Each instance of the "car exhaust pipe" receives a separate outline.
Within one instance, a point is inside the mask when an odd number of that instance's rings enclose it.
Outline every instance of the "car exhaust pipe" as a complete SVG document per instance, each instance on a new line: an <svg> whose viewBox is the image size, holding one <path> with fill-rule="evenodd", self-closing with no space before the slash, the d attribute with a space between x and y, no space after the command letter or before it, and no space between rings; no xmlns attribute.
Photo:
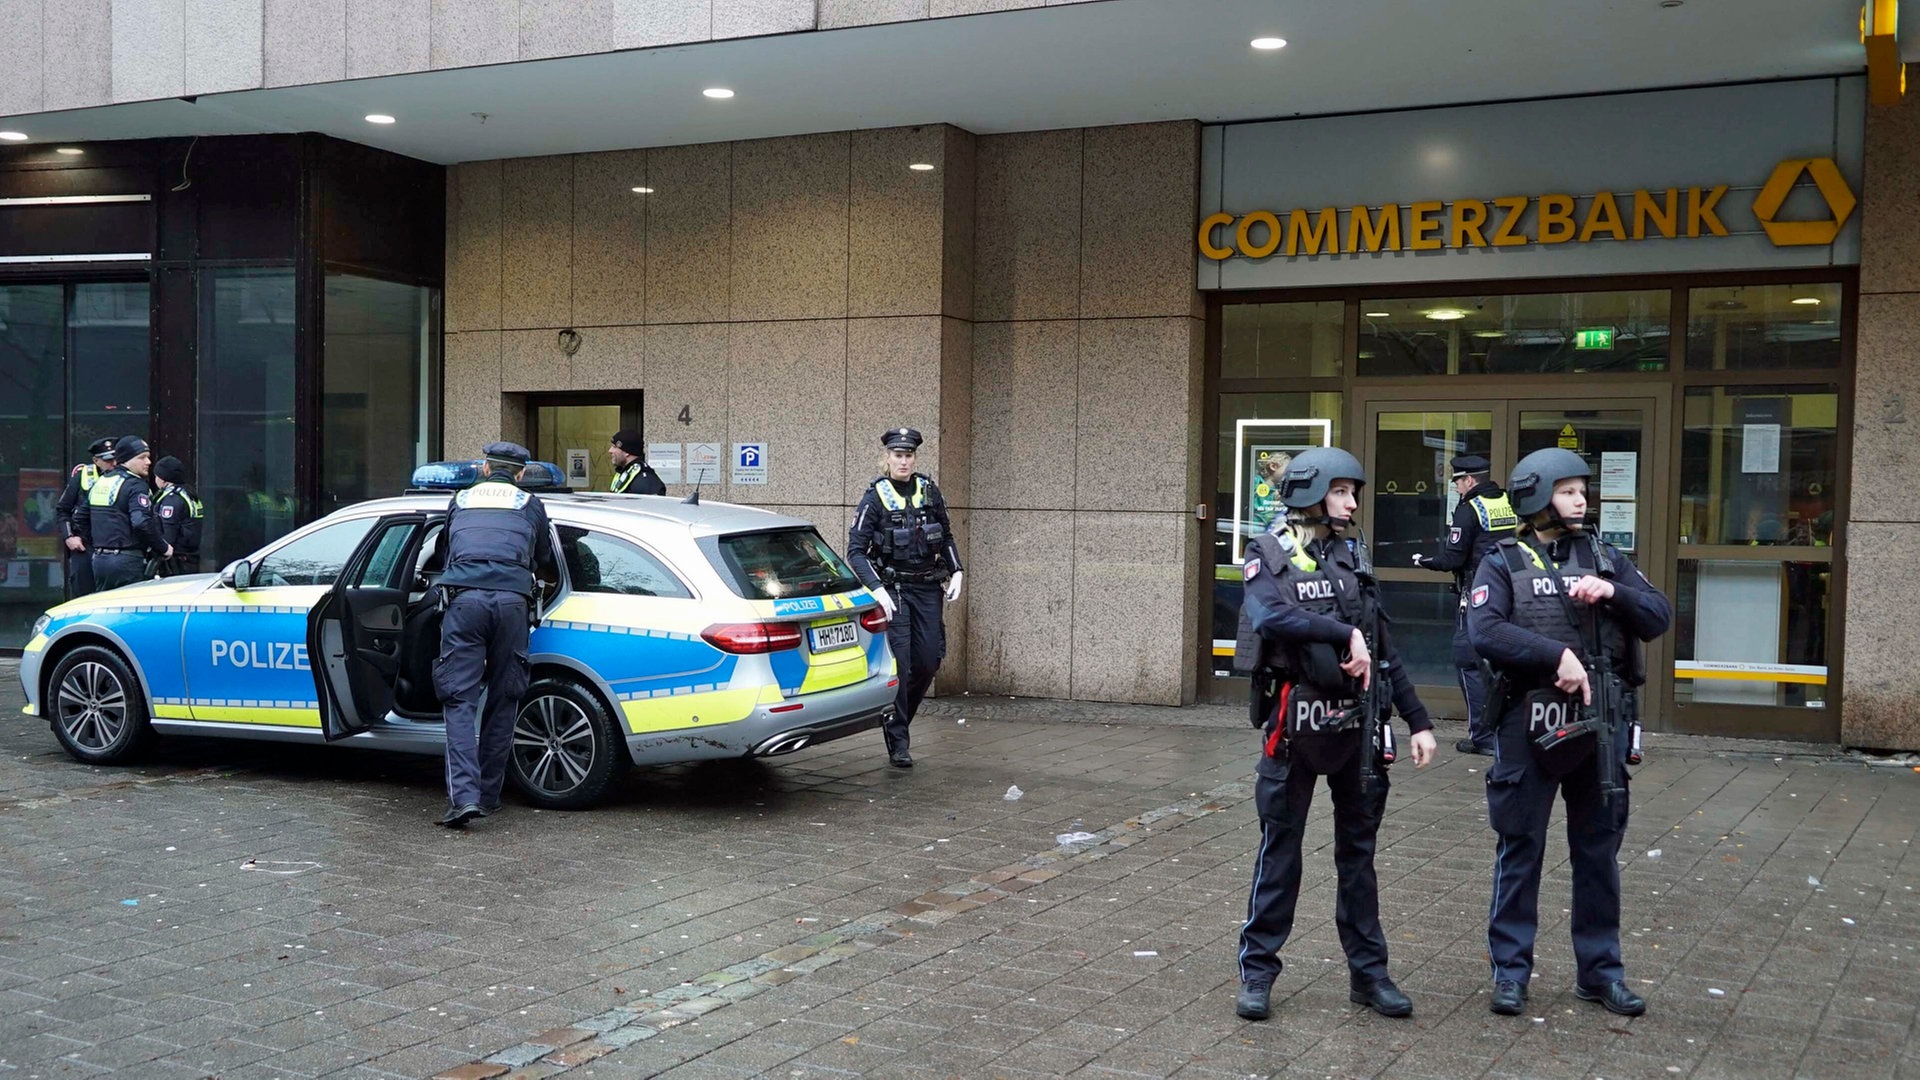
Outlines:
<svg viewBox="0 0 1920 1080"><path fill-rule="evenodd" d="M780 735L766 742L756 749L754 756L778 756L798 751L808 744L810 736L803 735Z"/></svg>

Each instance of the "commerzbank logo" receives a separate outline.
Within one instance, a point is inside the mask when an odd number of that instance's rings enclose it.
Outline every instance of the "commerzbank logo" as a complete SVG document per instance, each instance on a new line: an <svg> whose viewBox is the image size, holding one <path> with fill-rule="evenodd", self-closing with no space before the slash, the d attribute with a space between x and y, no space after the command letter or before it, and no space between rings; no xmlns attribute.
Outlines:
<svg viewBox="0 0 1920 1080"><path fill-rule="evenodd" d="M1584 202L1564 193L1418 201L1403 204L1335 206L1211 214L1201 224L1197 237L1200 254L1209 259L1287 257L1586 243L1601 240L1693 239L1731 236L1719 206L1731 185L1596 192ZM1857 199L1832 158L1782 160L1756 193L1750 213L1775 247L1831 245L1857 206ZM1809 220L1779 220L1788 196L1804 177L1825 203L1825 216Z"/></svg>

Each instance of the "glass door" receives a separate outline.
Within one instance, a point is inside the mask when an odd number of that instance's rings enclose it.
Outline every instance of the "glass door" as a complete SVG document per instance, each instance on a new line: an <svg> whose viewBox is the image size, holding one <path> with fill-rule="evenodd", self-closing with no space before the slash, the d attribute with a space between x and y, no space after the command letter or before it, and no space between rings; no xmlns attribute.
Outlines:
<svg viewBox="0 0 1920 1080"><path fill-rule="evenodd" d="M638 394L571 394L529 395L529 446L536 460L549 461L561 466L571 489L598 491L609 491L614 472L607 451L614 434L624 429L641 430L642 402Z"/></svg>

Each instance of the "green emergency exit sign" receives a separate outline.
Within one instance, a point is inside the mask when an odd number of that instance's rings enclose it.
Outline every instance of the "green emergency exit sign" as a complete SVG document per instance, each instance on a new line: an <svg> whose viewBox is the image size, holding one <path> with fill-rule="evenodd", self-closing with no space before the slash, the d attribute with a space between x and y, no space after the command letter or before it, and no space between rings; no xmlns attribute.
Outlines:
<svg viewBox="0 0 1920 1080"><path fill-rule="evenodd" d="M1613 328L1582 328L1576 331L1576 350L1611 350L1613 346Z"/></svg>

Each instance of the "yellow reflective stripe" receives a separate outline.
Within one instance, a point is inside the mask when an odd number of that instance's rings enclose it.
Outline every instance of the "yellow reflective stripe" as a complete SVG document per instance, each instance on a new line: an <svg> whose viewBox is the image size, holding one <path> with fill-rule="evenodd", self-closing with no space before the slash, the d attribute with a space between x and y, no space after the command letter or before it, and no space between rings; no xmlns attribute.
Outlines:
<svg viewBox="0 0 1920 1080"><path fill-rule="evenodd" d="M902 499L890 480L884 477L875 482L874 489L884 508L891 512L899 512L908 509L909 505L914 508L924 507L927 503L925 479L916 475L914 491L910 503Z"/></svg>
<svg viewBox="0 0 1920 1080"><path fill-rule="evenodd" d="M88 502L91 507L106 507L112 505L126 480L125 475L109 475L94 485L88 492Z"/></svg>
<svg viewBox="0 0 1920 1080"><path fill-rule="evenodd" d="M175 719L190 720L194 718L191 708L185 705L161 704L154 704L151 708L152 717L158 719Z"/></svg>
<svg viewBox="0 0 1920 1080"><path fill-rule="evenodd" d="M1519 520L1506 494L1490 496L1484 495L1474 497L1473 501L1483 526L1490 531L1502 531L1518 529Z"/></svg>
<svg viewBox="0 0 1920 1080"><path fill-rule="evenodd" d="M293 708L214 706L192 706L191 715L192 720L275 725L319 729L321 721L319 710L310 708Z"/></svg>
<svg viewBox="0 0 1920 1080"><path fill-rule="evenodd" d="M88 464L81 467L80 474L80 484L83 491L90 491L101 475L95 466Z"/></svg>
<svg viewBox="0 0 1920 1080"><path fill-rule="evenodd" d="M1318 568L1317 560L1308 555L1302 547L1296 546L1289 555L1289 561L1297 568L1308 573L1317 572Z"/></svg>
<svg viewBox="0 0 1920 1080"><path fill-rule="evenodd" d="M30 653L43 651L49 643L49 639L44 634L40 634L31 639L23 648L23 653Z"/></svg>
<svg viewBox="0 0 1920 1080"><path fill-rule="evenodd" d="M637 734L684 729L707 729L744 719L752 714L761 692L758 687L630 700L620 702L629 732Z"/></svg>

